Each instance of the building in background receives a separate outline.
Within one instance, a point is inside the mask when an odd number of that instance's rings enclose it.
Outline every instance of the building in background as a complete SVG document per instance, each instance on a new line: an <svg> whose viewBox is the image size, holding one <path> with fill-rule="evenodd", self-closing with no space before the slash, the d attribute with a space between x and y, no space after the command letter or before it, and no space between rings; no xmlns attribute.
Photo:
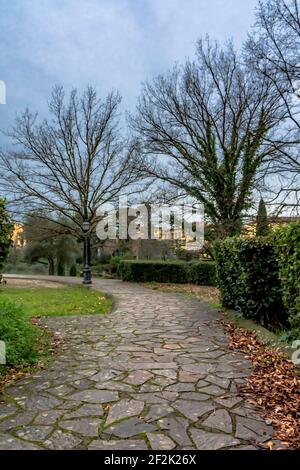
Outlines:
<svg viewBox="0 0 300 470"><path fill-rule="evenodd" d="M22 248L26 245L26 241L24 237L24 232L23 225L21 224L17 224L17 222L14 226L13 236L12 237L13 243L13 247L16 248Z"/></svg>

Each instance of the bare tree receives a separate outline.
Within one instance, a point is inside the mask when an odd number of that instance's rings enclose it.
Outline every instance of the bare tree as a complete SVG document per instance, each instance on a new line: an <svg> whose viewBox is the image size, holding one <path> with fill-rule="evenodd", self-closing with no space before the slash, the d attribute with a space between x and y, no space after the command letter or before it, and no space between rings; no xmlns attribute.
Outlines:
<svg viewBox="0 0 300 470"><path fill-rule="evenodd" d="M27 110L17 119L14 128L7 133L12 139L13 145L12 150L0 152L1 191L20 214L34 211L42 218L54 221L65 228L66 232L81 238L83 221L89 221L93 233L97 220L97 208L102 204L114 201L120 193L128 191L129 187L136 182L139 177L134 169L134 160L136 156L136 145L121 136L118 119L118 109L121 99L118 93L110 93L105 100L98 99L94 88L88 87L80 98L76 90L71 92L68 100L62 87L55 87L49 105L51 119L38 124L38 117Z"/></svg>
<svg viewBox="0 0 300 470"><path fill-rule="evenodd" d="M281 201L277 206L284 207L298 205L300 197L300 152L299 148L300 140L300 7L299 0L260 0L256 14L256 24L246 44L245 55L249 64L269 80L273 82L276 92L279 96L278 100L286 107L286 118L282 123L280 131L273 141L273 145L277 152L273 154L276 158L270 159L267 176L276 175L280 184L276 188L275 201L279 197Z"/></svg>
<svg viewBox="0 0 300 470"><path fill-rule="evenodd" d="M278 102L278 95L275 87L271 80L245 65L230 43L223 49L207 40L198 42L197 51L197 60L193 62L187 61L183 67L176 67L167 74L159 77L144 86L135 117L131 117L130 121L140 140L144 157L140 164L140 171L145 174L156 177L175 186L189 195L204 203L206 214L217 227L221 236L232 235L240 232L244 211L249 207L252 191L255 186L257 174L267 157L274 150L269 143L285 112Z"/></svg>

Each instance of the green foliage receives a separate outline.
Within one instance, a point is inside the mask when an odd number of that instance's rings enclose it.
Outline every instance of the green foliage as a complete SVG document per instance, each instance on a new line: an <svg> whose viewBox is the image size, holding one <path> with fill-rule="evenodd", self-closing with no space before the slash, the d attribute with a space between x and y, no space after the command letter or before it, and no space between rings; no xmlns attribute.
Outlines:
<svg viewBox="0 0 300 470"><path fill-rule="evenodd" d="M256 222L256 236L260 236L264 237L269 235L270 233L270 228L268 224L268 219L266 206L263 199L261 199L259 205L257 217Z"/></svg>
<svg viewBox="0 0 300 470"><path fill-rule="evenodd" d="M69 274L72 277L76 277L77 275L77 268L75 264L74 264L70 267Z"/></svg>
<svg viewBox="0 0 300 470"><path fill-rule="evenodd" d="M278 337L279 341L286 344L286 343L291 344L296 340L299 340L299 325L298 328L296 328L285 330L280 331L280 333L278 333Z"/></svg>
<svg viewBox="0 0 300 470"><path fill-rule="evenodd" d="M21 306L1 298L0 301L0 339L6 343L6 360L8 366L26 366L34 364L38 360L39 354L39 345L42 334L43 335L42 331L30 324Z"/></svg>
<svg viewBox="0 0 300 470"><path fill-rule="evenodd" d="M177 283L195 283L199 285L214 285L215 271L214 263L204 261L202 262L185 262L141 261L127 261L123 260L119 262L118 273L123 281L146 282Z"/></svg>
<svg viewBox="0 0 300 470"><path fill-rule="evenodd" d="M5 263L9 254L9 251L12 241L13 230L14 226L6 209L5 202L4 200L0 198L0 273L2 273Z"/></svg>
<svg viewBox="0 0 300 470"><path fill-rule="evenodd" d="M114 256L116 257L110 257L110 263L109 263L111 268L111 272L112 274L116 274L118 272L120 264L123 258Z"/></svg>
<svg viewBox="0 0 300 470"><path fill-rule="evenodd" d="M146 282L150 282L154 281L158 282L175 283L187 283L187 275L184 262L179 262L173 263L154 261L134 261L121 261L119 264L119 269L118 271L123 281Z"/></svg>
<svg viewBox="0 0 300 470"><path fill-rule="evenodd" d="M217 265L217 280L221 293L221 299L223 306L234 309L242 314L245 318L250 318L267 327L272 327L287 324L287 315L284 309L282 301L281 283L279 277L279 268L272 240L267 238L246 239L238 238L230 238L215 244L215 257Z"/></svg>
<svg viewBox="0 0 300 470"><path fill-rule="evenodd" d="M57 267L57 275L60 276L65 276L65 266L63 262L59 261Z"/></svg>
<svg viewBox="0 0 300 470"><path fill-rule="evenodd" d="M300 331L300 223L299 221L283 227L276 231L274 238L274 243L279 265L279 276L281 281L283 300L284 304L289 316L289 321L292 328L298 330L298 338Z"/></svg>
<svg viewBox="0 0 300 470"><path fill-rule="evenodd" d="M191 261L193 262L187 263L186 267L188 282L198 285L214 286L216 283L216 276L215 263L208 261L199 262L195 261Z"/></svg>

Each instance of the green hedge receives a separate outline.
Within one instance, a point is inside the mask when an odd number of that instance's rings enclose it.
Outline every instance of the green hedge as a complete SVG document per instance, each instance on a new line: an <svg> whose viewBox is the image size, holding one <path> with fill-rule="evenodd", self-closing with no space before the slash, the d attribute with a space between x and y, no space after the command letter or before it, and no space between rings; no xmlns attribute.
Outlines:
<svg viewBox="0 0 300 470"><path fill-rule="evenodd" d="M216 271L214 262L207 261L199 262L195 261L191 261L185 265L187 277L188 282L198 285L216 286Z"/></svg>
<svg viewBox="0 0 300 470"><path fill-rule="evenodd" d="M171 262L125 260L118 262L118 273L122 280L126 281L143 282L179 283L194 283L200 285L215 285L215 265L211 262Z"/></svg>
<svg viewBox="0 0 300 470"><path fill-rule="evenodd" d="M283 301L289 317L289 322L292 328L300 331L300 221L299 221L279 229L275 234L275 248L279 265L279 276L281 281Z"/></svg>
<svg viewBox="0 0 300 470"><path fill-rule="evenodd" d="M74 263L70 268L69 273L70 276L72 277L76 277L77 275L77 267Z"/></svg>
<svg viewBox="0 0 300 470"><path fill-rule="evenodd" d="M248 239L236 238L231 238L217 243L215 247L215 254L217 266L217 282L221 292L221 296L222 304L226 307L231 308L241 313L244 317L252 319L267 327L287 324L287 314L283 306L281 283L279 277L279 268L273 242L271 238L252 238Z"/></svg>

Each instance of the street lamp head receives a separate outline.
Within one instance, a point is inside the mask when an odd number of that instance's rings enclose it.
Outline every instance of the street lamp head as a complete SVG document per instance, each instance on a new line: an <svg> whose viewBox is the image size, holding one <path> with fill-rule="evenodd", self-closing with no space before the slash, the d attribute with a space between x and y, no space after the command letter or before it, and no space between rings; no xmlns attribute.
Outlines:
<svg viewBox="0 0 300 470"><path fill-rule="evenodd" d="M90 222L88 221L84 221L82 225L83 229L84 232L88 232L90 228Z"/></svg>

